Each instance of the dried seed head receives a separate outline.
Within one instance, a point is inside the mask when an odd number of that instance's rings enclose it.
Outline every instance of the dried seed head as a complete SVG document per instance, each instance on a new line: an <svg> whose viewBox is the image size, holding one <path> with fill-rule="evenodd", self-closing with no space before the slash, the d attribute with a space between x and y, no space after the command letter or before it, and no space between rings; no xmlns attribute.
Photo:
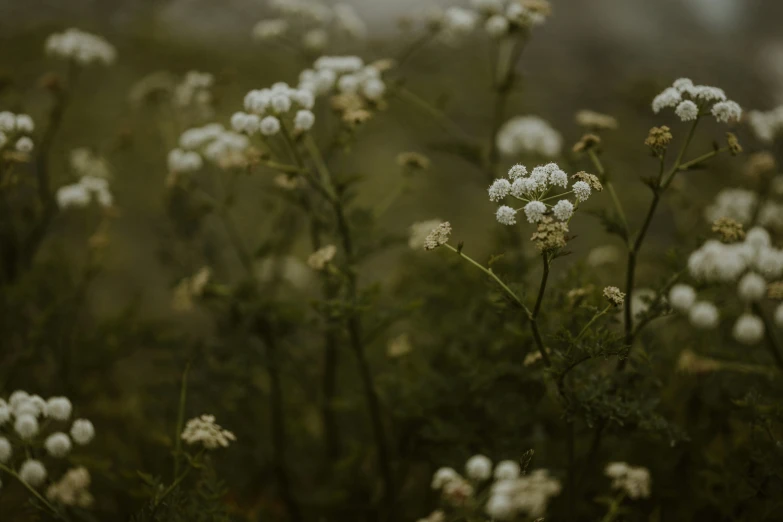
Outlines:
<svg viewBox="0 0 783 522"><path fill-rule="evenodd" d="M349 125L354 126L360 125L368 121L372 117L372 113L366 110L362 109L356 110L349 110L345 112L342 117L343 122Z"/></svg>
<svg viewBox="0 0 783 522"><path fill-rule="evenodd" d="M614 117L589 110L581 110L575 114L576 123L581 126L593 130L615 130L618 126L618 122Z"/></svg>
<svg viewBox="0 0 783 522"><path fill-rule="evenodd" d="M623 305L625 297L625 293L621 292L618 287L610 286L603 289L603 295L609 302L611 304L618 307Z"/></svg>
<svg viewBox="0 0 783 522"><path fill-rule="evenodd" d="M424 250L433 250L448 242L452 231L451 225L448 221L440 224L431 231L424 241Z"/></svg>
<svg viewBox="0 0 783 522"><path fill-rule="evenodd" d="M591 189L597 192L602 192L603 188L598 177L592 174L582 171L577 173L572 176L573 179L587 183Z"/></svg>
<svg viewBox="0 0 783 522"><path fill-rule="evenodd" d="M737 155L743 152L743 149L736 136L736 135L728 131L726 134L727 139L727 143L729 150L732 155Z"/></svg>
<svg viewBox="0 0 783 522"><path fill-rule="evenodd" d="M644 143L656 154L660 154L664 152L673 138L673 136L670 131L669 127L665 126L653 127L650 131Z"/></svg>
<svg viewBox="0 0 783 522"><path fill-rule="evenodd" d="M425 170L429 168L430 164L430 160L423 154L416 152L403 152L397 155L396 161L399 166L411 170Z"/></svg>
<svg viewBox="0 0 783 522"><path fill-rule="evenodd" d="M601 139L598 135L592 134L586 134L574 145L572 150L577 153L583 152L592 149L596 147L601 144Z"/></svg>
<svg viewBox="0 0 783 522"><path fill-rule="evenodd" d="M697 374L704 373L710 373L719 370L721 366L720 362L711 358L701 356L689 349L685 349L681 354L677 364L677 371L681 373Z"/></svg>
<svg viewBox="0 0 783 522"><path fill-rule="evenodd" d="M566 222L557 221L551 217L546 215L541 218L538 224L536 232L531 236L531 240L535 243L537 248L542 252L546 252L556 250L565 247L567 242L566 235L568 232L568 227Z"/></svg>
<svg viewBox="0 0 783 522"><path fill-rule="evenodd" d="M720 236L722 242L727 243L733 243L744 239L745 233L742 224L731 218L722 217L718 219L713 223L712 230Z"/></svg>

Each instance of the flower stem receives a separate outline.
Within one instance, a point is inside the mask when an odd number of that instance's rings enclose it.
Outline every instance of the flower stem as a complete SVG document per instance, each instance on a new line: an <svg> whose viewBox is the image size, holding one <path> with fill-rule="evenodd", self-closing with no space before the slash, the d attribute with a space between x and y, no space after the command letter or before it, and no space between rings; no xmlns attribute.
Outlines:
<svg viewBox="0 0 783 522"><path fill-rule="evenodd" d="M66 520L52 505L49 501L45 498L36 490L19 476L17 472L0 463L0 470L4 471L15 478L32 494L50 511L52 515L59 519Z"/></svg>

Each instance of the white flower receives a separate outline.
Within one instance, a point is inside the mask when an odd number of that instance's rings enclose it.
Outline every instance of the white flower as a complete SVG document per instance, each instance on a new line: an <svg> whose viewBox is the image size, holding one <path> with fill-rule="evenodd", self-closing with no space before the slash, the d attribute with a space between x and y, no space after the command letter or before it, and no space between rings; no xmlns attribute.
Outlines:
<svg viewBox="0 0 783 522"><path fill-rule="evenodd" d="M315 28L304 33L302 37L302 45L309 50L317 52L323 50L329 42L329 35L327 31L321 28Z"/></svg>
<svg viewBox="0 0 783 522"><path fill-rule="evenodd" d="M115 61L116 53L115 48L103 38L77 29L72 28L63 32L50 35L46 40L45 47L46 52L51 55L76 61L80 64L85 65L98 62L108 66Z"/></svg>
<svg viewBox="0 0 783 522"><path fill-rule="evenodd" d="M260 125L260 131L263 135L267 136L271 136L275 135L279 132L281 127L280 122L276 117L272 116L267 116L261 120Z"/></svg>
<svg viewBox="0 0 783 522"><path fill-rule="evenodd" d="M525 205L524 210L526 216L529 223L535 223L539 222L546 212L546 206L543 202L537 201L531 201Z"/></svg>
<svg viewBox="0 0 783 522"><path fill-rule="evenodd" d="M719 313L717 307L712 303L704 301L700 301L692 305L689 311L689 318L692 325L697 328L702 329L712 329L717 326L719 318Z"/></svg>
<svg viewBox="0 0 783 522"><path fill-rule="evenodd" d="M473 11L463 8L454 6L448 8L444 13L444 29L452 35L460 35L471 32L474 28L477 22L477 17Z"/></svg>
<svg viewBox="0 0 783 522"><path fill-rule="evenodd" d="M12 447L8 439L5 437L0 436L0 463L7 463L10 459L13 452Z"/></svg>
<svg viewBox="0 0 783 522"><path fill-rule="evenodd" d="M762 319L754 315L746 313L739 317L735 323L732 333L733 337L739 342L743 344L750 345L758 343L763 338L765 329Z"/></svg>
<svg viewBox="0 0 783 522"><path fill-rule="evenodd" d="M509 29L509 21L505 16L497 14L499 15L494 15L487 19L484 28L491 38L499 38L507 34Z"/></svg>
<svg viewBox="0 0 783 522"><path fill-rule="evenodd" d="M507 156L514 156L522 154L537 154L547 157L554 157L559 155L562 147L562 137L548 122L536 116L519 116L508 120L500 129L496 137L496 144L500 152Z"/></svg>
<svg viewBox="0 0 783 522"><path fill-rule="evenodd" d="M500 494L493 494L490 497L485 506L485 511L492 519L499 520L507 520L513 518L516 512L516 507L510 495Z"/></svg>
<svg viewBox="0 0 783 522"><path fill-rule="evenodd" d="M751 302L759 300L763 298L766 292L766 282L763 277L753 272L749 272L739 280L738 293L741 299Z"/></svg>
<svg viewBox="0 0 783 522"><path fill-rule="evenodd" d="M299 110L296 114L294 121L294 126L295 130L300 131L306 131L310 130L313 126L315 122L315 115L309 110Z"/></svg>
<svg viewBox="0 0 783 522"><path fill-rule="evenodd" d="M475 455L469 459L466 464L466 475L472 479L482 481L488 479L492 474L492 461L487 457L483 455Z"/></svg>
<svg viewBox="0 0 783 522"><path fill-rule="evenodd" d="M71 437L76 444L83 445L89 444L95 436L95 432L93 424L89 420L81 419L76 419L71 428L70 433Z"/></svg>
<svg viewBox="0 0 783 522"><path fill-rule="evenodd" d="M18 114L15 119L15 123L16 131L25 134L31 134L34 130L35 127L33 119L27 114Z"/></svg>
<svg viewBox="0 0 783 522"><path fill-rule="evenodd" d="M690 88L688 91L690 95L698 99L708 102L718 102L726 100L726 96L723 90L717 87L701 85L697 85Z"/></svg>
<svg viewBox="0 0 783 522"><path fill-rule="evenodd" d="M747 224L751 221L757 202L757 195L752 191L743 189L732 188L725 189L718 193L713 204L707 207L705 211L705 217L709 222L713 222L721 218L729 218L737 221L742 224Z"/></svg>
<svg viewBox="0 0 783 522"><path fill-rule="evenodd" d="M510 180L514 181L518 179L527 175L527 169L524 165L518 164L514 164L509 170L507 175Z"/></svg>
<svg viewBox="0 0 783 522"><path fill-rule="evenodd" d="M655 114L659 113L663 108L674 107L680 103L682 99L680 91L675 88L671 87L666 89L654 98L652 105L652 109Z"/></svg>
<svg viewBox="0 0 783 522"><path fill-rule="evenodd" d="M745 242L755 248L758 249L769 246L771 241L769 233L763 228L759 227L754 227L747 232Z"/></svg>
<svg viewBox="0 0 783 522"><path fill-rule="evenodd" d="M450 237L452 230L451 226L449 222L443 222L431 230L424 241L424 249L428 251L433 250L447 243Z"/></svg>
<svg viewBox="0 0 783 522"><path fill-rule="evenodd" d="M327 245L312 253L307 260L307 264L313 269L319 271L323 270L333 259L337 251L336 245Z"/></svg>
<svg viewBox="0 0 783 522"><path fill-rule="evenodd" d="M170 172L191 172L200 169L203 165L203 159L196 151L187 151L180 149L174 149L169 152L167 159L168 168Z"/></svg>
<svg viewBox="0 0 783 522"><path fill-rule="evenodd" d="M25 153L29 153L33 150L34 146L32 139L26 136L23 136L16 141L15 147L17 151Z"/></svg>
<svg viewBox="0 0 783 522"><path fill-rule="evenodd" d="M681 78L673 82L673 88L680 92L688 92L694 85L691 79L685 78Z"/></svg>
<svg viewBox="0 0 783 522"><path fill-rule="evenodd" d="M568 177L566 173L558 167L557 167L550 172L548 180L549 184L553 186L559 186L563 188L566 188L568 184Z"/></svg>
<svg viewBox="0 0 783 522"><path fill-rule="evenodd" d="M568 221L572 216L574 211L574 207L572 203L568 200L560 200L552 209L554 214L556 218L562 221Z"/></svg>
<svg viewBox="0 0 783 522"><path fill-rule="evenodd" d="M516 210L508 206L505 205L498 208L496 212L496 218L499 223L506 225L512 225L516 224Z"/></svg>
<svg viewBox="0 0 783 522"><path fill-rule="evenodd" d="M69 399L65 397L52 397L48 399L46 407L46 415L53 419L63 421L68 420L72 411L72 405Z"/></svg>
<svg viewBox="0 0 783 522"><path fill-rule="evenodd" d="M15 430L22 439L30 439L39 433L39 425L35 416L31 414L26 413L17 416L14 425Z"/></svg>
<svg viewBox="0 0 783 522"><path fill-rule="evenodd" d="M521 472L519 464L511 460L505 460L498 463L495 469L494 476L496 480L510 480L518 478Z"/></svg>
<svg viewBox="0 0 783 522"><path fill-rule="evenodd" d="M289 26L288 21L280 19L271 19L269 20L261 20L254 26L252 31L253 37L259 40L269 40L277 38L285 34Z"/></svg>
<svg viewBox="0 0 783 522"><path fill-rule="evenodd" d="M539 189L539 185L537 181L531 177L526 178L517 178L511 186L511 194L515 197L521 199L528 195L531 195Z"/></svg>
<svg viewBox="0 0 783 522"><path fill-rule="evenodd" d="M310 110L314 107L315 101L315 97L311 91L302 89L297 89L292 95L292 100L305 110Z"/></svg>
<svg viewBox="0 0 783 522"><path fill-rule="evenodd" d="M181 435L182 440L190 445L199 444L203 445L206 449L215 449L219 447L227 447L231 442L236 440L235 435L231 432L224 429L215 422L215 417L211 415L201 415L203 416L191 419L187 423Z"/></svg>
<svg viewBox="0 0 783 522"><path fill-rule="evenodd" d="M512 186L510 182L506 179L501 178L495 180L488 189L488 192L490 201L495 202L499 201L503 199L508 195L511 190Z"/></svg>
<svg viewBox="0 0 783 522"><path fill-rule="evenodd" d="M669 290L668 298L670 305L675 309L682 312L687 312L692 307L696 300L696 292L691 286L684 284L676 284Z"/></svg>
<svg viewBox="0 0 783 522"><path fill-rule="evenodd" d="M534 168L530 176L530 179L535 181L539 189L544 189L547 185L550 173L550 169L545 166L538 166Z"/></svg>
<svg viewBox="0 0 783 522"><path fill-rule="evenodd" d="M425 221L413 223L408 230L410 231L408 244L411 249L415 250L419 250L423 248L426 239L430 232L438 226L443 221L439 219L434 219Z"/></svg>
<svg viewBox="0 0 783 522"><path fill-rule="evenodd" d="M287 93L279 93L277 94L273 94L270 101L270 105L274 112L278 114L282 114L288 112L291 108L292 102Z"/></svg>
<svg viewBox="0 0 783 522"><path fill-rule="evenodd" d="M360 77L356 74L347 74L342 76L341 76L337 82L337 86L338 90L342 93L356 93L359 89L361 85Z"/></svg>
<svg viewBox="0 0 783 522"><path fill-rule="evenodd" d="M58 432L52 434L45 440L44 445L45 449L52 457L59 458L65 457L70 451L72 446L70 438L64 433Z"/></svg>
<svg viewBox="0 0 783 522"><path fill-rule="evenodd" d="M686 100L678 104L675 110L675 114L683 121L691 121L695 120L698 116L699 112L698 106L694 102L690 100Z"/></svg>
<svg viewBox="0 0 783 522"><path fill-rule="evenodd" d="M572 185L572 189L576 198L580 203L587 200L591 194L591 189L588 183L582 181L578 181Z"/></svg>
<svg viewBox="0 0 783 522"><path fill-rule="evenodd" d="M16 129L16 119L15 115L11 112L7 111L2 111L0 114L0 131L8 133L13 133Z"/></svg>
<svg viewBox="0 0 783 522"><path fill-rule="evenodd" d="M434 473L431 485L432 489L439 490L443 488L447 484L453 481L461 480L460 476L453 468L444 467L439 469Z"/></svg>
<svg viewBox="0 0 783 522"><path fill-rule="evenodd" d="M47 475L47 471L43 464L39 461L31 459L27 459L22 465L18 473L21 480L29 485L33 487L37 487L41 485L45 482Z"/></svg>
<svg viewBox="0 0 783 522"><path fill-rule="evenodd" d="M253 114L248 114L240 111L233 114L231 118L231 125L234 130L241 133L252 134L259 130L260 120L259 115Z"/></svg>
<svg viewBox="0 0 783 522"><path fill-rule="evenodd" d="M712 113L718 122L723 122L727 123L740 120L742 113L741 107L735 101L722 101L715 104L712 108Z"/></svg>
<svg viewBox="0 0 783 522"><path fill-rule="evenodd" d="M362 92L366 98L373 101L377 101L382 99L386 90L386 86L382 79L376 78L371 78L362 83Z"/></svg>

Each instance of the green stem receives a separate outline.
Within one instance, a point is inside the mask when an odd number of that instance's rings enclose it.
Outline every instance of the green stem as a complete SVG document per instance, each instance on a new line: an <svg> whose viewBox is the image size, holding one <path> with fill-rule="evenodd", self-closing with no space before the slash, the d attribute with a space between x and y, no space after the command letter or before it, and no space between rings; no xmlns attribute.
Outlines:
<svg viewBox="0 0 783 522"><path fill-rule="evenodd" d="M4 471L15 478L32 494L50 511L52 515L61 520L67 520L53 507L51 503L30 485L19 476L15 471L0 463L0 470Z"/></svg>
<svg viewBox="0 0 783 522"><path fill-rule="evenodd" d="M783 357L781 354L781 345L776 333L776 327L769 319L759 303L754 303L752 307L754 313L760 317L764 323L765 331L766 346L779 369L783 371Z"/></svg>
<svg viewBox="0 0 783 522"><path fill-rule="evenodd" d="M599 318L606 314L612 306L611 304L601 311L596 313L591 319L582 329L575 339L576 342L583 336L591 325Z"/></svg>
<svg viewBox="0 0 783 522"><path fill-rule="evenodd" d="M613 183L606 176L606 172L599 158L593 149L588 149L588 155L591 160L608 191L611 197L612 201L625 230L626 241L629 241L630 237L630 229L624 210L615 190Z"/></svg>
<svg viewBox="0 0 783 522"><path fill-rule="evenodd" d="M457 124L443 112L435 107L425 100L403 86L397 86L395 92L400 98L425 111L443 130L450 134L459 142L467 144L474 144L475 140L469 135Z"/></svg>
<svg viewBox="0 0 783 522"><path fill-rule="evenodd" d="M551 362L546 352L541 334L540 333L537 319L542 305L546 287L550 270L550 261L546 253L542 253L543 267L542 276L536 301L530 320L531 329L537 346L547 367L551 367Z"/></svg>
<svg viewBox="0 0 783 522"><path fill-rule="evenodd" d="M177 420L175 432L174 465L174 477L178 476L180 468L181 452L181 435L184 425L184 416L186 403L187 389L187 380L190 368L190 361L186 365L182 375L181 382L179 403Z"/></svg>
<svg viewBox="0 0 783 522"><path fill-rule="evenodd" d="M623 492L613 499L612 503L610 505L608 512L602 520L602 522L613 522L616 518L620 511L620 507L625 497L625 493Z"/></svg>

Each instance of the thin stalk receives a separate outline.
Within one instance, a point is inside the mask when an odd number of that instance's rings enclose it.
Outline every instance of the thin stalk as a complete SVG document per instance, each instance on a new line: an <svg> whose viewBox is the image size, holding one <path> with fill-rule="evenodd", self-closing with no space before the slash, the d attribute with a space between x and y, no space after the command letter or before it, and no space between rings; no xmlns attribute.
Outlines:
<svg viewBox="0 0 783 522"><path fill-rule="evenodd" d="M337 227L346 259L347 268L345 272L347 282L348 298L353 308L350 313L346 324L349 336L349 343L357 361L375 442L378 464L384 485L387 506L386 515L389 520L394 519L396 493L392 466L381 411L381 406L370 367L366 357L362 331L362 322L358 312L358 283L356 273L356 262L352 234L345 212L342 200L336 196L329 201L333 209L337 223ZM333 179L316 145L308 140L307 145L312 159L323 180L328 192L333 193Z"/></svg>
<svg viewBox="0 0 783 522"><path fill-rule="evenodd" d="M608 191L611 197L614 206L620 218L624 228L626 237L625 236L626 241L630 241L630 229L624 210L615 190L613 183L606 176L606 171L594 150L590 149L587 152L591 160Z"/></svg>
<svg viewBox="0 0 783 522"><path fill-rule="evenodd" d="M398 86L394 92L402 99L421 109L429 115L442 129L448 133L459 142L469 144L475 144L474 138L469 135L456 123L442 111L438 109L428 102L403 86Z"/></svg>
<svg viewBox="0 0 783 522"><path fill-rule="evenodd" d="M592 324L599 318L606 314L612 306L611 304L601 311L596 313L590 320L582 329L575 339L576 342L583 336Z"/></svg>
<svg viewBox="0 0 783 522"><path fill-rule="evenodd" d="M536 300L530 319L530 323L534 338L546 366L551 366L551 362L546 352L539 329L537 320L543 301L546 287L550 270L550 261L546 253L542 253L543 267L543 271L538 293Z"/></svg>
<svg viewBox="0 0 783 522"><path fill-rule="evenodd" d="M274 450L273 459L275 473L281 497L291 520L298 522L302 520L300 508L292 492L291 483L286 464L287 438L284 413L282 385L280 374L280 365L277 342L271 324L263 318L258 318L257 332L265 344L268 361L268 372L270 379L270 401L272 440Z"/></svg>
<svg viewBox="0 0 783 522"><path fill-rule="evenodd" d="M181 435L184 425L184 418L187 393L187 380L190 368L190 361L186 365L181 378L180 394L177 420L174 437L175 437L174 460L174 477L178 476L180 468L181 454Z"/></svg>

